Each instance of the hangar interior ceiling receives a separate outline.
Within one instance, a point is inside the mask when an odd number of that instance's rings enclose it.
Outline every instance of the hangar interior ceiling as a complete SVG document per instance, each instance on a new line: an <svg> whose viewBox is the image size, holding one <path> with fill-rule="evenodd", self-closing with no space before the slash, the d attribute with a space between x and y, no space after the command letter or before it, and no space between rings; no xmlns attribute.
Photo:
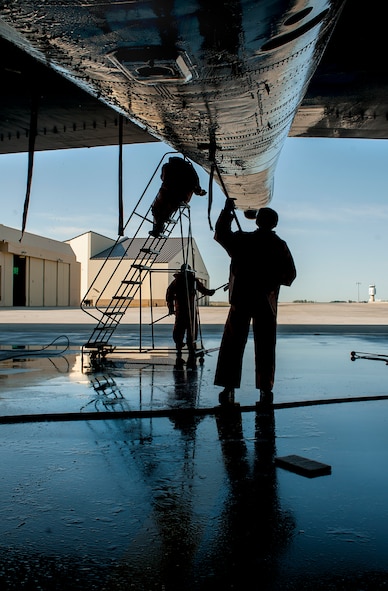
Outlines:
<svg viewBox="0 0 388 591"><path fill-rule="evenodd" d="M367 7L359 0L347 1L336 29L294 121L290 136L372 138L388 139L388 67L382 45L388 14L388 5L377 0L371 0ZM45 65L40 63L5 40L0 38L0 62L1 78L0 101L0 154L28 152L28 142L32 97L39 96L38 131L35 146L35 151L115 145L119 142L119 114L95 98L65 79ZM157 140L129 120L124 119L123 143L144 143Z"/></svg>
<svg viewBox="0 0 388 591"><path fill-rule="evenodd" d="M1 72L0 111L0 154L26 152L28 147L31 111L34 96L38 95L38 126L35 147L36 151L116 145L119 143L119 113L70 82L48 67L36 60L7 41L0 38ZM123 144L157 141L140 127L125 119L123 126Z"/></svg>
<svg viewBox="0 0 388 591"><path fill-rule="evenodd" d="M302 104L295 118L290 135L295 136L384 139L388 139L388 64L385 56L384 43L388 18L388 3L382 3L377 0L372 0L366 4L360 0L347 0L347 1L318 68L312 79ZM314 126L314 117L317 122Z"/></svg>

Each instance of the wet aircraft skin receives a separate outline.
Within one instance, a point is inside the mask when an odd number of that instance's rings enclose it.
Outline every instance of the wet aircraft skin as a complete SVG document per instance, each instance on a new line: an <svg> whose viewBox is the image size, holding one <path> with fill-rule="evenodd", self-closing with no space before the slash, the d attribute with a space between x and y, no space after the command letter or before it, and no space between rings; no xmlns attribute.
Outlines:
<svg viewBox="0 0 388 591"><path fill-rule="evenodd" d="M227 194L235 198L240 209L254 209L268 203L272 195L274 174L278 158L308 84L322 55L343 5L344 0L236 0L229 2L137 0L129 2L82 3L70 2L66 3L10 0L0 7L0 35L47 64L78 85L209 171L214 162L222 178Z"/></svg>

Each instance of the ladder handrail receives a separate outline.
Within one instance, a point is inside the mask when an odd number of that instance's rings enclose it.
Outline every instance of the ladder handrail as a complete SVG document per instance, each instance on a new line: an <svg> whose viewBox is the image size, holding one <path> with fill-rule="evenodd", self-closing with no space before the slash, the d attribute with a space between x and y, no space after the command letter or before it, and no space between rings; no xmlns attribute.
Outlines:
<svg viewBox="0 0 388 591"><path fill-rule="evenodd" d="M90 310L86 308L85 301L89 301L89 297L95 286L107 263L112 260L110 256L119 243L126 239L119 235L116 240L109 250L108 254L85 294L84 295L80 303L81 309L86 313L97 320L99 318ZM168 155L179 153L174 151L172 152L166 152L159 161L151 177L133 209L123 228L125 229L131 220L136 214L136 210L144 197L163 161ZM118 261L109 278L109 282L124 259L127 251L131 246L134 240L137 236L152 207L152 202L147 210L142 222L130 240L126 251L124 251L122 256ZM97 301L100 299L98 296Z"/></svg>
<svg viewBox="0 0 388 591"><path fill-rule="evenodd" d="M114 350L113 346L109 344L110 339L139 290L141 295L142 284L148 273L150 277L150 292L152 298L152 288L151 273L152 267L160 253L159 246L163 247L170 236L176 223L180 222L180 232L182 243L183 260L187 263L191 250L191 261L194 267L194 252L191 225L190 209L187 203L178 207L179 215L177 220L172 219L167 222L163 236L157 237L152 236L138 237L143 224L150 221L149 216L154 198L143 216L137 211L150 185L166 156L178 153L174 151L165 153L159 162L146 187L134 207L127 221L123 227L126 228L130 222L137 214L142 220L131 238L119 236L113 245L109 248L107 256L100 267L81 303L81 309L97 320L97 324L93 330L88 341L82 348L94 349L98 355ZM122 251L112 269L105 278L102 274L108 262L112 262L112 254L119 244L123 244ZM113 294L108 291L108 287L124 263L128 265L124 273L120 275L120 280ZM134 243L135 239L140 239L140 246L134 259L128 264L128 253ZM93 289L99 293L92 311L86 308L86 302ZM200 328L196 298L195 305L196 317L191 319L191 339L194 345L194 333L197 319ZM189 229L187 238L184 237L182 219L185 215L188 219ZM105 282L100 291L96 289L98 280L102 275ZM152 347L154 348L153 322L152 324ZM104 306L104 295L109 302ZM141 315L140 317L140 332L141 330Z"/></svg>
<svg viewBox="0 0 388 591"><path fill-rule="evenodd" d="M93 331L88 343L83 346L90 349L94 346L98 349L104 350L105 347L111 350L115 348L109 344L110 339L121 320L130 303L118 298L116 302L106 308L103 312L102 317ZM188 253L191 247L192 254L191 259L192 265L194 260L194 255L191 231L191 227L190 210L188 216L189 222L190 234L187 238L183 237L182 247L185 252L184 259L188 260ZM137 293L137 290L141 289L141 285L148 273L151 277L152 267L152 262L150 266L144 269L139 269L140 274L143 273L143 277L139 284L132 286L131 296ZM154 348L154 336L152 332L152 348ZM166 237L159 239L164 241L168 239L168 235ZM98 340L93 340L93 336L98 336ZM194 334L193 326L196 324L192 324L191 331ZM182 210L179 217L181 218L183 214ZM168 270L162 269L163 271L172 272ZM198 314L197 304L196 306L197 314ZM181 208L185 210L186 206ZM119 286L117 291L121 290ZM134 264L129 267L133 268ZM198 319L198 327L199 325L199 317ZM155 272L159 271L156 268Z"/></svg>

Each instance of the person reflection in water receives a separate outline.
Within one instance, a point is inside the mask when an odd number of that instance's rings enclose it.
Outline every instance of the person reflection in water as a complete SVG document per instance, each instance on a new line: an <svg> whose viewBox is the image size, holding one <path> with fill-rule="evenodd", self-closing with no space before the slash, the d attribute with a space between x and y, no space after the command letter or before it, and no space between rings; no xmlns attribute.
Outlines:
<svg viewBox="0 0 388 591"><path fill-rule="evenodd" d="M200 389L202 382L203 370L203 366L192 368L182 365L176 364L173 371L174 385L174 389L169 396L168 401L168 405L173 411L170 416L170 421L174 424L175 428L180 430L188 446L192 445L195 446L196 429L205 416L196 413L200 396Z"/></svg>
<svg viewBox="0 0 388 591"><path fill-rule="evenodd" d="M232 231L231 226L235 215L233 199L227 199L216 223L214 239L225 249L231 258L229 292L230 309L225 325L217 363L214 384L225 387L219 396L220 405L234 403L235 388L240 388L243 357L251 320L253 324L256 388L260 390L260 405L272 405L275 370L275 353L278 297L281 285L290 286L296 277L296 271L294 261L286 242L279 238L274 231L278 221L278 214L273 209L266 207L259 209L256 218L257 229L252 232Z"/></svg>
<svg viewBox="0 0 388 591"><path fill-rule="evenodd" d="M241 412L238 406L231 406L226 409L221 406L216 416L218 434L228 481L229 494L224 506L223 518L221 522L223 528L222 535L215 539L214 552L217 557L212 564L215 570L214 577L220 588L227 582L227 589L272 589L278 576L279 559L284 549L291 539L295 529L295 518L289 511L282 509L279 500L275 459L276 455L275 422L273 407L267 407L265 412L256 413L255 422L254 454L253 461L244 437ZM228 539L228 543L221 542Z"/></svg>

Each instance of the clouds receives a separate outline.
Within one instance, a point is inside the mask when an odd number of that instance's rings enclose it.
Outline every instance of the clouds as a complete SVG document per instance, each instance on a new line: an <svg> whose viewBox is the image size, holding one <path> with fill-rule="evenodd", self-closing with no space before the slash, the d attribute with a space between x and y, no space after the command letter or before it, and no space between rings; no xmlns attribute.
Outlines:
<svg viewBox="0 0 388 591"><path fill-rule="evenodd" d="M314 225L314 229L317 225L328 226L343 226L346 222L347 224L358 223L376 223L387 222L388 218L388 198L387 205L375 203L357 205L359 204L352 205L339 203L338 205L329 208L318 204L307 204L299 205L297 209L288 205L279 207L281 219L280 223L292 225L297 224L303 227L306 232L309 228L309 224ZM272 205L276 210L276 204L272 201Z"/></svg>

